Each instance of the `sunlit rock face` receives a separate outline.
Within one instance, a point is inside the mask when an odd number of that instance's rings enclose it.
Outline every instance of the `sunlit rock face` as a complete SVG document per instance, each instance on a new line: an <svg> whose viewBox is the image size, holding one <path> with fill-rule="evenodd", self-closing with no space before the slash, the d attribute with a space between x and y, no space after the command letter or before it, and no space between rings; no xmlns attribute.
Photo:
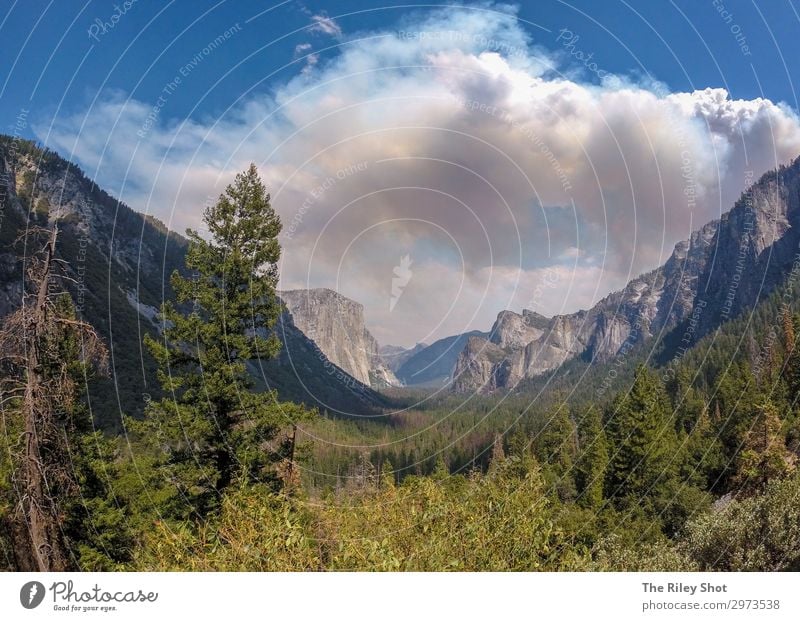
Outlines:
<svg viewBox="0 0 800 621"><path fill-rule="evenodd" d="M375 387L395 386L400 383L392 372L384 363L376 340L366 328L364 317L364 309L362 305L330 289L316 289L284 291L279 294L292 317L294 324L310 339L314 342L330 361L364 384Z"/></svg>

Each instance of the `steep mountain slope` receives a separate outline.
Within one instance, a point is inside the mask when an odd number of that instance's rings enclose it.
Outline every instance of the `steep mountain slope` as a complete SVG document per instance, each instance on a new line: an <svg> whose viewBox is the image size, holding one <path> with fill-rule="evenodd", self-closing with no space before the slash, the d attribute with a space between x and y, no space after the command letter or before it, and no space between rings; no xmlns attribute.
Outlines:
<svg viewBox="0 0 800 621"><path fill-rule="evenodd" d="M470 337L486 337L487 333L476 331L472 331L467 333L443 338L420 350L409 358L397 369L396 374L399 379L407 385L424 386L422 385L439 386L449 381L458 357Z"/></svg>
<svg viewBox="0 0 800 621"><path fill-rule="evenodd" d="M99 329L111 352L111 377L90 382L89 401L98 424L110 430L120 429L121 413L139 415L147 400L158 395L154 361L141 342L146 333L156 334L156 309L172 295L168 275L183 266L187 240L165 228L159 221L135 212L99 188L75 166L31 142L0 135L0 319L20 304L25 261L21 257L33 250L15 242L29 226L46 226L57 217L60 230L57 253L69 266L69 274L74 281L68 284L80 315ZM288 320L280 326L285 345L279 360L264 364L262 383L278 388L281 397L355 414L371 412L385 404L385 399L335 366Z"/></svg>
<svg viewBox="0 0 800 621"><path fill-rule="evenodd" d="M366 327L362 305L330 289L318 289L283 291L279 293L295 324L310 340L314 341L327 358L363 384L379 387L400 385L394 373L385 365L380 355L378 343Z"/></svg>
<svg viewBox="0 0 800 621"><path fill-rule="evenodd" d="M621 291L610 294L589 310L548 318L525 310L522 315L506 311L500 313L487 339L471 339L460 354L454 372L453 389L457 391L488 391L516 386L521 380L538 376L576 357L589 361L607 361L619 354L654 338L662 338L671 331L681 329L691 320L690 338L692 342L754 304L782 281L796 257L800 238L797 224L800 217L800 159L790 166L766 174L745 192L730 212L692 234L690 239L677 244L671 256L663 266L633 280Z"/></svg>
<svg viewBox="0 0 800 621"><path fill-rule="evenodd" d="M96 418L105 427L118 428L121 411L134 414L141 412L145 402L155 391L155 363L143 352L142 337L153 330L151 311L172 293L166 275L182 265L186 245L183 239L168 232L160 222L137 213L117 201L84 176L81 171L52 152L41 149L30 142L0 136L0 194L3 198L2 244L0 260L0 316L4 316L19 304L25 261L21 257L36 250L15 242L30 226L46 226L57 217L60 231L57 247L57 255L69 264L69 274L74 281L69 286L79 313L99 330L109 347L111 358L111 377L91 382L90 402Z"/></svg>

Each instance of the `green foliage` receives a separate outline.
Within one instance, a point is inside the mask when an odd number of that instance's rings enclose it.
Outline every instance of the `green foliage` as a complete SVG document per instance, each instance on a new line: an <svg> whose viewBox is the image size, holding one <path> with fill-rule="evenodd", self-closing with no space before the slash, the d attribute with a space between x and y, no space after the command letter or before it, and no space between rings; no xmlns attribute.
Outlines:
<svg viewBox="0 0 800 621"><path fill-rule="evenodd" d="M742 493L763 490L771 480L781 478L790 472L791 456L786 448L777 409L773 403L767 401L759 406L750 427L744 435L741 451L738 456L733 484Z"/></svg>
<svg viewBox="0 0 800 621"><path fill-rule="evenodd" d="M347 495L311 503L276 495L260 487L234 493L224 501L219 519L197 533L161 533L147 550L138 567L151 570L187 569L208 570L318 570L451 571L472 570L521 571L581 568L586 556L566 544L563 534L555 527L540 472L532 459L512 456L488 476L447 476L439 482L429 477L409 477L401 486L375 485Z"/></svg>
<svg viewBox="0 0 800 621"><path fill-rule="evenodd" d="M724 571L800 571L800 475L795 475L786 479L774 481L768 484L763 494L731 501L719 511L703 515L689 525L686 538L680 542L680 549L703 570Z"/></svg>
<svg viewBox="0 0 800 621"><path fill-rule="evenodd" d="M602 505L604 485L609 462L608 444L599 409L593 406L589 406L583 415L579 423L578 435L579 441L579 455L576 465L575 477L578 495L578 502L581 506L591 508L598 508Z"/></svg>
<svg viewBox="0 0 800 621"><path fill-rule="evenodd" d="M131 422L131 428L141 440L149 467L165 476L160 494L166 496L161 505L167 516L183 519L193 514L204 515L217 505L221 491L235 481L280 482L272 466L285 456L273 445L280 429L310 416L302 406L278 402L275 392L255 392L245 363L254 358L271 358L277 354L280 344L271 330L283 309L275 294L280 248L277 239L281 226L253 164L247 172L238 175L215 205L208 208L203 217L209 233L208 241L194 231L187 231L191 243L185 257L190 276L174 271L171 281L178 306L168 302L162 306L163 335L158 339L146 336L146 344L159 365L158 377L165 397L148 405L144 422Z"/></svg>
<svg viewBox="0 0 800 621"><path fill-rule="evenodd" d="M665 485L675 477L676 464L674 458L677 447L677 441L668 398L663 386L656 375L642 366L637 372L632 387L617 398L609 415L608 428L613 447L608 474L609 497L634 503L647 502L660 495Z"/></svg>
<svg viewBox="0 0 800 621"><path fill-rule="evenodd" d="M162 333L151 330L145 340L153 356L140 367L141 324L125 293L136 289L141 303L161 306L160 278L131 279L124 266L81 240L80 230L66 222L60 242L61 257L84 260L82 313L110 336L109 307L114 307L115 379L91 383L92 402L107 424L119 398L132 415L140 414L144 380L157 374L162 388L147 403L145 420L125 419L132 443L95 433L88 409L76 401L66 414L70 459L77 486L62 498L65 536L79 568L98 570L549 570L800 570L800 515L796 509L800 483L794 471L800 447L800 353L795 342L800 329L800 298L788 285L677 357L673 334L684 334L682 325L656 345L657 370L640 367L653 344L637 345L615 364L613 380L604 365L577 358L544 376L523 382L518 391L463 399L450 395L391 395L401 411L384 417L312 418L304 406L280 402L272 387L300 402L308 397L280 353L313 362L318 355L311 342L297 336L279 351L275 326L282 309L276 297L279 220L252 166L205 213L208 238L189 230L189 247L170 242L162 225L142 218L80 176L92 201L113 213L126 244L132 241L166 249L155 263L175 269L166 295L175 301L162 306ZM14 567L7 528L17 500L11 475L20 426L13 399L3 399L0 450L0 563ZM43 223L50 209L31 172L21 177L19 197L25 208L8 210L0 238L10 244L29 218ZM309 364L307 388L334 408L360 398L368 415L393 405L390 398L366 391L348 394ZM22 141L19 157L36 158L39 171L81 173L52 154ZM321 439L302 452L286 431L299 421L299 440ZM75 340L64 336L61 356L78 360ZM68 370L79 379L85 370L78 364ZM548 387L532 404L531 393ZM403 410L402 398L416 403Z"/></svg>

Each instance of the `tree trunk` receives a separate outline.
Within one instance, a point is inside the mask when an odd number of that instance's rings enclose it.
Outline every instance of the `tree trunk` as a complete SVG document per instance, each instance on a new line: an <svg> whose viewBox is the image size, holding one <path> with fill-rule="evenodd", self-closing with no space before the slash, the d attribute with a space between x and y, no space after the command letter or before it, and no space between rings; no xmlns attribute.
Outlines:
<svg viewBox="0 0 800 621"><path fill-rule="evenodd" d="M48 290L58 228L54 225L45 252L44 263L34 306L26 315L26 381L24 403L26 446L25 464L23 474L25 483L22 507L28 527L33 556L39 571L65 571L69 565L60 522L54 502L49 492L47 478L42 459L43 436L53 431L55 413L49 403L49 397L44 389L42 362L40 358L40 347L47 320Z"/></svg>

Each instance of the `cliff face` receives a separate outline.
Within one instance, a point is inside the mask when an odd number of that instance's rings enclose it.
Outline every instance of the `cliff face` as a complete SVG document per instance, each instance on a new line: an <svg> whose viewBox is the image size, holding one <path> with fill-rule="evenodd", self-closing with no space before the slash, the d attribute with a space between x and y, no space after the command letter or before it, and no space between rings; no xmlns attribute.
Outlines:
<svg viewBox="0 0 800 621"><path fill-rule="evenodd" d="M400 385L394 374L384 363L379 351L378 343L366 328L362 305L331 290L317 289L284 291L279 294L292 317L294 324L310 339L314 342L330 361L364 384L376 387Z"/></svg>
<svg viewBox="0 0 800 621"><path fill-rule="evenodd" d="M457 391L490 391L500 388L513 388L521 379L537 376L576 356L589 360L606 361L640 343L664 336L691 317L696 321L692 335L692 341L753 305L787 277L800 247L800 164L799 160L790 166L765 175L744 194L731 211L692 234L690 239L678 243L664 265L631 281L623 290L610 294L589 310L550 318L525 310L522 315L507 310L500 313L487 339L471 339L460 354L454 372L453 389Z"/></svg>

